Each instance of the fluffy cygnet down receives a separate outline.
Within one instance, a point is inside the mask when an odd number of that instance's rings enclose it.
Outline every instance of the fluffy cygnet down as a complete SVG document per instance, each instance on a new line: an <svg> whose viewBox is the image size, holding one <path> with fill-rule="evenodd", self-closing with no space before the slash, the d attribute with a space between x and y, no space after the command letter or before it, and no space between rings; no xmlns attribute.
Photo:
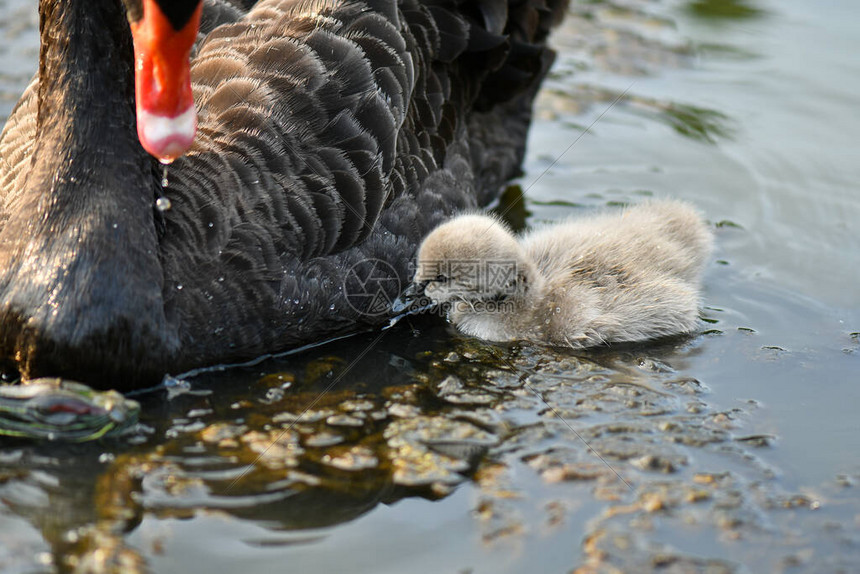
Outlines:
<svg viewBox="0 0 860 574"><path fill-rule="evenodd" d="M545 226L518 238L499 220L484 214L461 215L441 225L428 235L419 248L414 282L400 298L399 305L423 296L436 304L447 304L449 320L463 333L493 341L528 340L575 348L618 342L631 342L692 332L698 325L700 277L712 247L713 235L700 215L689 204L672 200L661 200Z"/></svg>

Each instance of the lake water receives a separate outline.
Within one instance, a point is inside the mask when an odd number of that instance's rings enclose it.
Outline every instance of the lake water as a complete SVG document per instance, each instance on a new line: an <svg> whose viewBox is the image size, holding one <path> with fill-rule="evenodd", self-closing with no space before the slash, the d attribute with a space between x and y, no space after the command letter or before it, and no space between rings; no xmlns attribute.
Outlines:
<svg viewBox="0 0 860 574"><path fill-rule="evenodd" d="M655 196L681 197L697 205L717 229L717 249L705 278L704 333L694 338L574 354L531 347L487 345L458 335L434 318L413 318L380 335L374 333L250 367L192 376L161 391L141 395L144 429L132 439L72 446L5 441L0 450L0 569L11 572L49 571L58 568L188 571L420 572L719 571L851 572L860 569L860 236L860 6L853 0L733 0L574 2L570 16L552 40L561 54L540 98L518 201L513 188L500 206L513 224L532 224ZM38 36L35 0L0 0L0 124L36 68Z"/></svg>

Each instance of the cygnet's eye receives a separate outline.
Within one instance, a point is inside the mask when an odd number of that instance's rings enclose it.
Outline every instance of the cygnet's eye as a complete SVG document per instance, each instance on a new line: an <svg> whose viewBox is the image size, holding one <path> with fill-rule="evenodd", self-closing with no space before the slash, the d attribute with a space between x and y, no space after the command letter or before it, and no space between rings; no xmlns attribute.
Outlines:
<svg viewBox="0 0 860 574"><path fill-rule="evenodd" d="M437 275L434 281L442 283L447 283L448 281L448 277L442 274L438 274L440 275Z"/></svg>

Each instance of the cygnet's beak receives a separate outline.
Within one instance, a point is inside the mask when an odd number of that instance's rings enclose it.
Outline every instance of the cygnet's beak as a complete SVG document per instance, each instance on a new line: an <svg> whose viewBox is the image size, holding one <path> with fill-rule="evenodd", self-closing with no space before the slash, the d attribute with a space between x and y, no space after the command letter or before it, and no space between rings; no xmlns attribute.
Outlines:
<svg viewBox="0 0 860 574"><path fill-rule="evenodd" d="M392 304L392 312L396 314L410 313L425 310L433 305L432 300L426 296L425 290L430 281L421 281L411 283L398 297Z"/></svg>

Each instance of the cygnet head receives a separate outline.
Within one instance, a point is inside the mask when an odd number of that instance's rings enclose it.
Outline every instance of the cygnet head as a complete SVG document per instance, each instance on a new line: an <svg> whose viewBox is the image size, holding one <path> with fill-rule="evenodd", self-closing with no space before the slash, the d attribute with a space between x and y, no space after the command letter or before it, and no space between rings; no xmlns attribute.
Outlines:
<svg viewBox="0 0 860 574"><path fill-rule="evenodd" d="M413 290L423 290L425 295L437 304L460 302L466 303L472 311L480 311L480 304L520 299L533 288L538 276L534 266L516 239L504 224L492 217L485 215L472 214L459 216L439 226L426 237L419 248Z"/></svg>

